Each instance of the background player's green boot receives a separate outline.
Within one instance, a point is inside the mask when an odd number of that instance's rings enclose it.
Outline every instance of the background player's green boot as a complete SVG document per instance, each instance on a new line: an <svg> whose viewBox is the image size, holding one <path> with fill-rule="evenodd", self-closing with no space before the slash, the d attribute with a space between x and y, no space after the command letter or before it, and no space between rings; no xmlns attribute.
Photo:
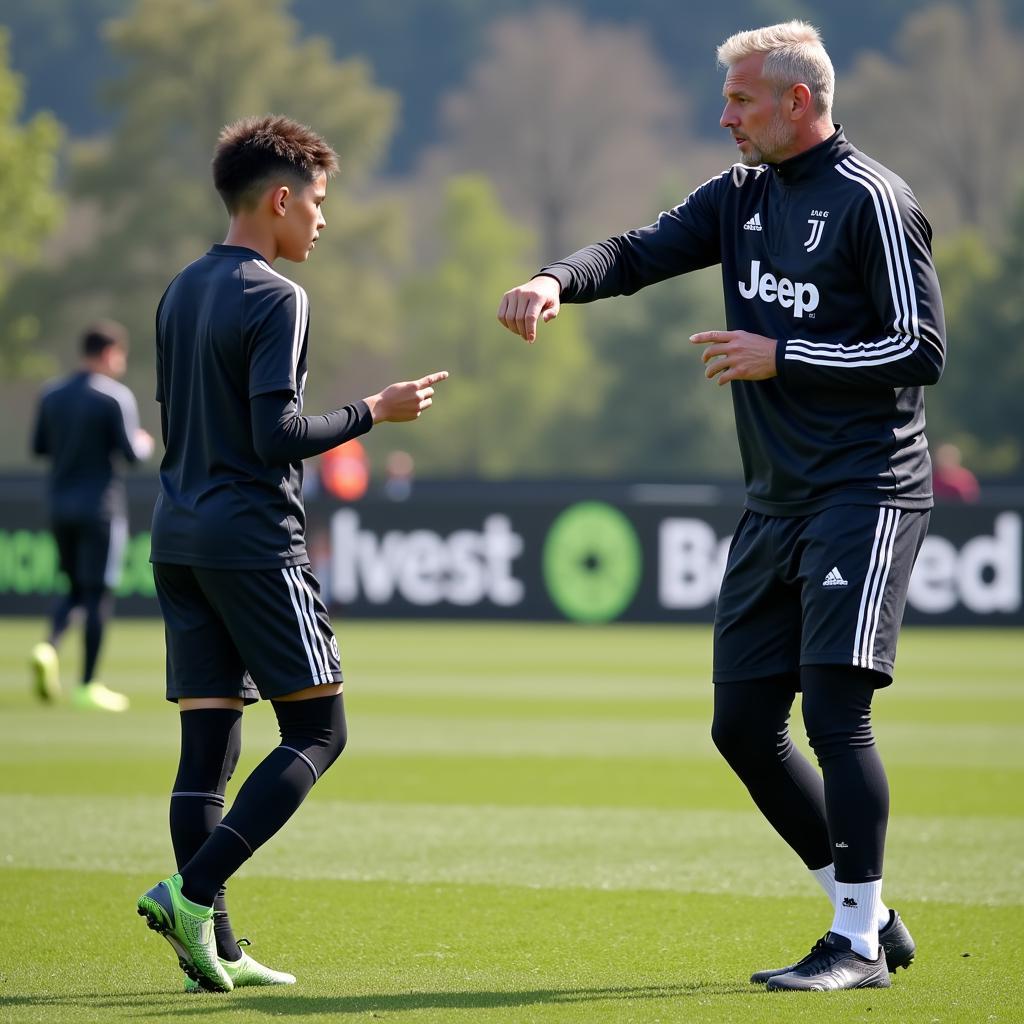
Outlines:
<svg viewBox="0 0 1024 1024"><path fill-rule="evenodd" d="M213 920L213 907L205 908L188 900L181 892L182 879L178 873L157 884L140 897L137 903L138 913L147 919L148 926L163 936L175 950L182 970L201 987L210 991L232 991L233 982L217 957Z"/></svg>
<svg viewBox="0 0 1024 1024"><path fill-rule="evenodd" d="M296 984L296 978L288 973L274 970L258 962L242 950L240 959L233 962L219 957L220 963L234 984L235 988L265 986L287 985ZM202 989L193 979L186 974L184 988L186 992L198 992ZM249 944L247 939L239 939L239 944Z"/></svg>
<svg viewBox="0 0 1024 1024"><path fill-rule="evenodd" d="M125 695L110 689L100 682L93 681L76 687L72 695L72 702L76 708L121 712L126 711L130 703L129 698Z"/></svg>
<svg viewBox="0 0 1024 1024"><path fill-rule="evenodd" d="M59 659L57 651L53 645L46 641L35 644L30 654L30 665L32 673L34 690L39 698L46 702L53 702L59 698L61 691L59 672Z"/></svg>

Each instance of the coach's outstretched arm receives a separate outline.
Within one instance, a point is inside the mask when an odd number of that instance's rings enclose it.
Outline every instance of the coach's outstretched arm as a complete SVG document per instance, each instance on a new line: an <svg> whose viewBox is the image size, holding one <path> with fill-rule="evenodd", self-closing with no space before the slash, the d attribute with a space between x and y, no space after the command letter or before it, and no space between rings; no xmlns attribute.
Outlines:
<svg viewBox="0 0 1024 1024"><path fill-rule="evenodd" d="M721 260L719 233L721 195L729 180L727 171L700 186L677 207L660 215L655 223L595 243L544 267L538 275L503 295L497 315L503 326L531 343L535 340L537 324L556 318L562 302L582 303L619 295L630 295L649 285L717 263Z"/></svg>

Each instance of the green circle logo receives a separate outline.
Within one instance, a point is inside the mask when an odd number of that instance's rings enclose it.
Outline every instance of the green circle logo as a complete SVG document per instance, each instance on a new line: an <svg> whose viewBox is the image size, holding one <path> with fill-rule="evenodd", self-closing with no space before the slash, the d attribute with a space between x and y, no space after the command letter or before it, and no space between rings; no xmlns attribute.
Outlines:
<svg viewBox="0 0 1024 1024"><path fill-rule="evenodd" d="M556 606L567 618L581 622L607 622L619 616L634 599L642 574L642 550L634 528L624 513L603 502L587 501L568 507L554 521L545 540L542 557L542 570L549 595Z"/></svg>

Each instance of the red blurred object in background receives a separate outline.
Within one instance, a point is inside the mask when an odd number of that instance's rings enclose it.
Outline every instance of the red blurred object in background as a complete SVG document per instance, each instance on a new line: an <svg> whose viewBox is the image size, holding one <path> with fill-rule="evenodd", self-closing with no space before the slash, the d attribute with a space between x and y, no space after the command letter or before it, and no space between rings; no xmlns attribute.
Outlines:
<svg viewBox="0 0 1024 1024"><path fill-rule="evenodd" d="M320 460L320 475L324 488L333 496L344 501L356 501L364 496L368 488L370 475L369 461L365 448L358 440L352 440L324 453Z"/></svg>

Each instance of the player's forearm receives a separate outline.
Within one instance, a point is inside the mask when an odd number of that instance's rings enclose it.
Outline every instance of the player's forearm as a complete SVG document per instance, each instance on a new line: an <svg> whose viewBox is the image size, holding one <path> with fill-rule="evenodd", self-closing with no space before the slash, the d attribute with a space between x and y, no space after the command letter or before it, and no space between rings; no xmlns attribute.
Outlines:
<svg viewBox="0 0 1024 1024"><path fill-rule="evenodd" d="M251 400L254 448L261 459L266 465L277 465L296 462L321 454L351 439L367 433L374 424L369 409L364 401L359 401L324 414L306 416L295 413L294 400L275 395L257 397Z"/></svg>

